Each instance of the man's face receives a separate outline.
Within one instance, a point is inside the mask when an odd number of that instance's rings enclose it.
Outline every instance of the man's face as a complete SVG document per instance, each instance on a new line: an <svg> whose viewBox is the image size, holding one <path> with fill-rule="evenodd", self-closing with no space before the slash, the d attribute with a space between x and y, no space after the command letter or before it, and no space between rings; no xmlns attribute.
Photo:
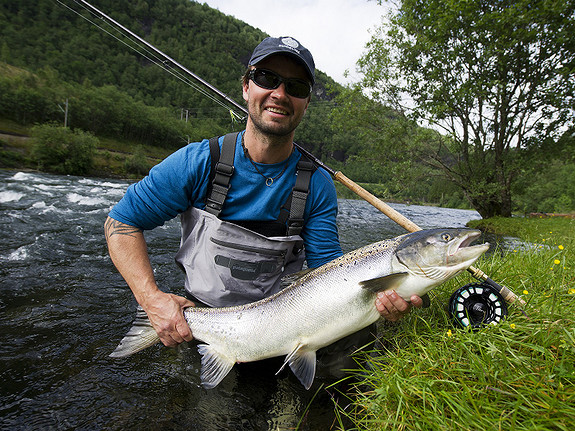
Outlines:
<svg viewBox="0 0 575 431"><path fill-rule="evenodd" d="M310 97L303 99L291 96L286 92L284 82L278 88L269 90L261 87L249 80L247 85L243 85L243 96L248 105L249 117L256 129L265 134L276 136L284 136L292 134L301 121L310 101ZM284 78L299 78L309 82L309 78L303 66L289 57L281 55L273 55L263 60L257 64L257 68L269 69Z"/></svg>

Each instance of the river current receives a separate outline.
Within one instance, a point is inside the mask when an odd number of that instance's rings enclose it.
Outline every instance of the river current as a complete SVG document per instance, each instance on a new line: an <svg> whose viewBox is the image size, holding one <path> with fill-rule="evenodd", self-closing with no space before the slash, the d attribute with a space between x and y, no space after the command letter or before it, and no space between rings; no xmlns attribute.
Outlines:
<svg viewBox="0 0 575 431"><path fill-rule="evenodd" d="M108 357L133 321L136 304L130 292L108 257L103 232L103 224L109 210L123 195L128 185L127 181L51 175L0 170L0 383L0 430L259 430L294 429L301 420L300 430L327 430L333 421L333 393L316 387L306 392L288 369L275 378L274 371L250 364L240 372L232 372L215 390L204 390L199 385L199 357L193 345L171 350L159 345L126 359L115 360ZM341 200L338 225L344 251L404 233L403 229L363 201ZM175 220L146 234L156 278L163 290L182 294L183 278L173 260L179 243L179 222ZM475 211L391 204L394 208L423 228L464 226L469 220L481 218Z"/></svg>

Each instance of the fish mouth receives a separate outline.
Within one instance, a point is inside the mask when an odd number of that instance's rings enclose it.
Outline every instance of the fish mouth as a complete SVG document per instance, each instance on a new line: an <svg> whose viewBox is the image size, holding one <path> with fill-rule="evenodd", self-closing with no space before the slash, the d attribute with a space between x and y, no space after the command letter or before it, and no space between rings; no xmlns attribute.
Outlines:
<svg viewBox="0 0 575 431"><path fill-rule="evenodd" d="M456 240L449 248L454 250L451 254L455 254L460 249L469 247L471 243L472 243L480 236L481 232L479 231L470 231Z"/></svg>
<svg viewBox="0 0 575 431"><path fill-rule="evenodd" d="M490 244L489 243L485 243L474 245L470 245L481 236L481 231L477 230L472 230L463 235L455 241L449 246L447 256L448 262L455 260L466 263L471 260L470 265L482 254L489 248ZM453 258L457 257L457 259Z"/></svg>

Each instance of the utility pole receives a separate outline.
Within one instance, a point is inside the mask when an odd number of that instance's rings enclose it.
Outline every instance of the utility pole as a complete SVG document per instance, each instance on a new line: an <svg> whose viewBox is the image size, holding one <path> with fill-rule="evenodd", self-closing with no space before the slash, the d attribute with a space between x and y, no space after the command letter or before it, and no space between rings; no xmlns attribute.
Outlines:
<svg viewBox="0 0 575 431"><path fill-rule="evenodd" d="M65 101L65 108L61 108L63 107L60 105L58 105L61 111L65 113L64 125L65 129L67 127L68 117L68 97Z"/></svg>

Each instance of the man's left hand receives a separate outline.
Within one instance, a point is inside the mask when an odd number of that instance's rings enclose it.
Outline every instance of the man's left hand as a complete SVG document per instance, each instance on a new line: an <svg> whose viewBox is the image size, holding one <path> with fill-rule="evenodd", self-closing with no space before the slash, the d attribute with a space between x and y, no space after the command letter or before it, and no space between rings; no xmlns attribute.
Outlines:
<svg viewBox="0 0 575 431"><path fill-rule="evenodd" d="M395 322L399 320L407 314L411 310L412 306L419 308L423 307L423 302L422 298L416 295L411 296L409 303L402 298L394 291L390 290L391 291L380 292L377 294L376 303L376 307L381 316L390 321Z"/></svg>

